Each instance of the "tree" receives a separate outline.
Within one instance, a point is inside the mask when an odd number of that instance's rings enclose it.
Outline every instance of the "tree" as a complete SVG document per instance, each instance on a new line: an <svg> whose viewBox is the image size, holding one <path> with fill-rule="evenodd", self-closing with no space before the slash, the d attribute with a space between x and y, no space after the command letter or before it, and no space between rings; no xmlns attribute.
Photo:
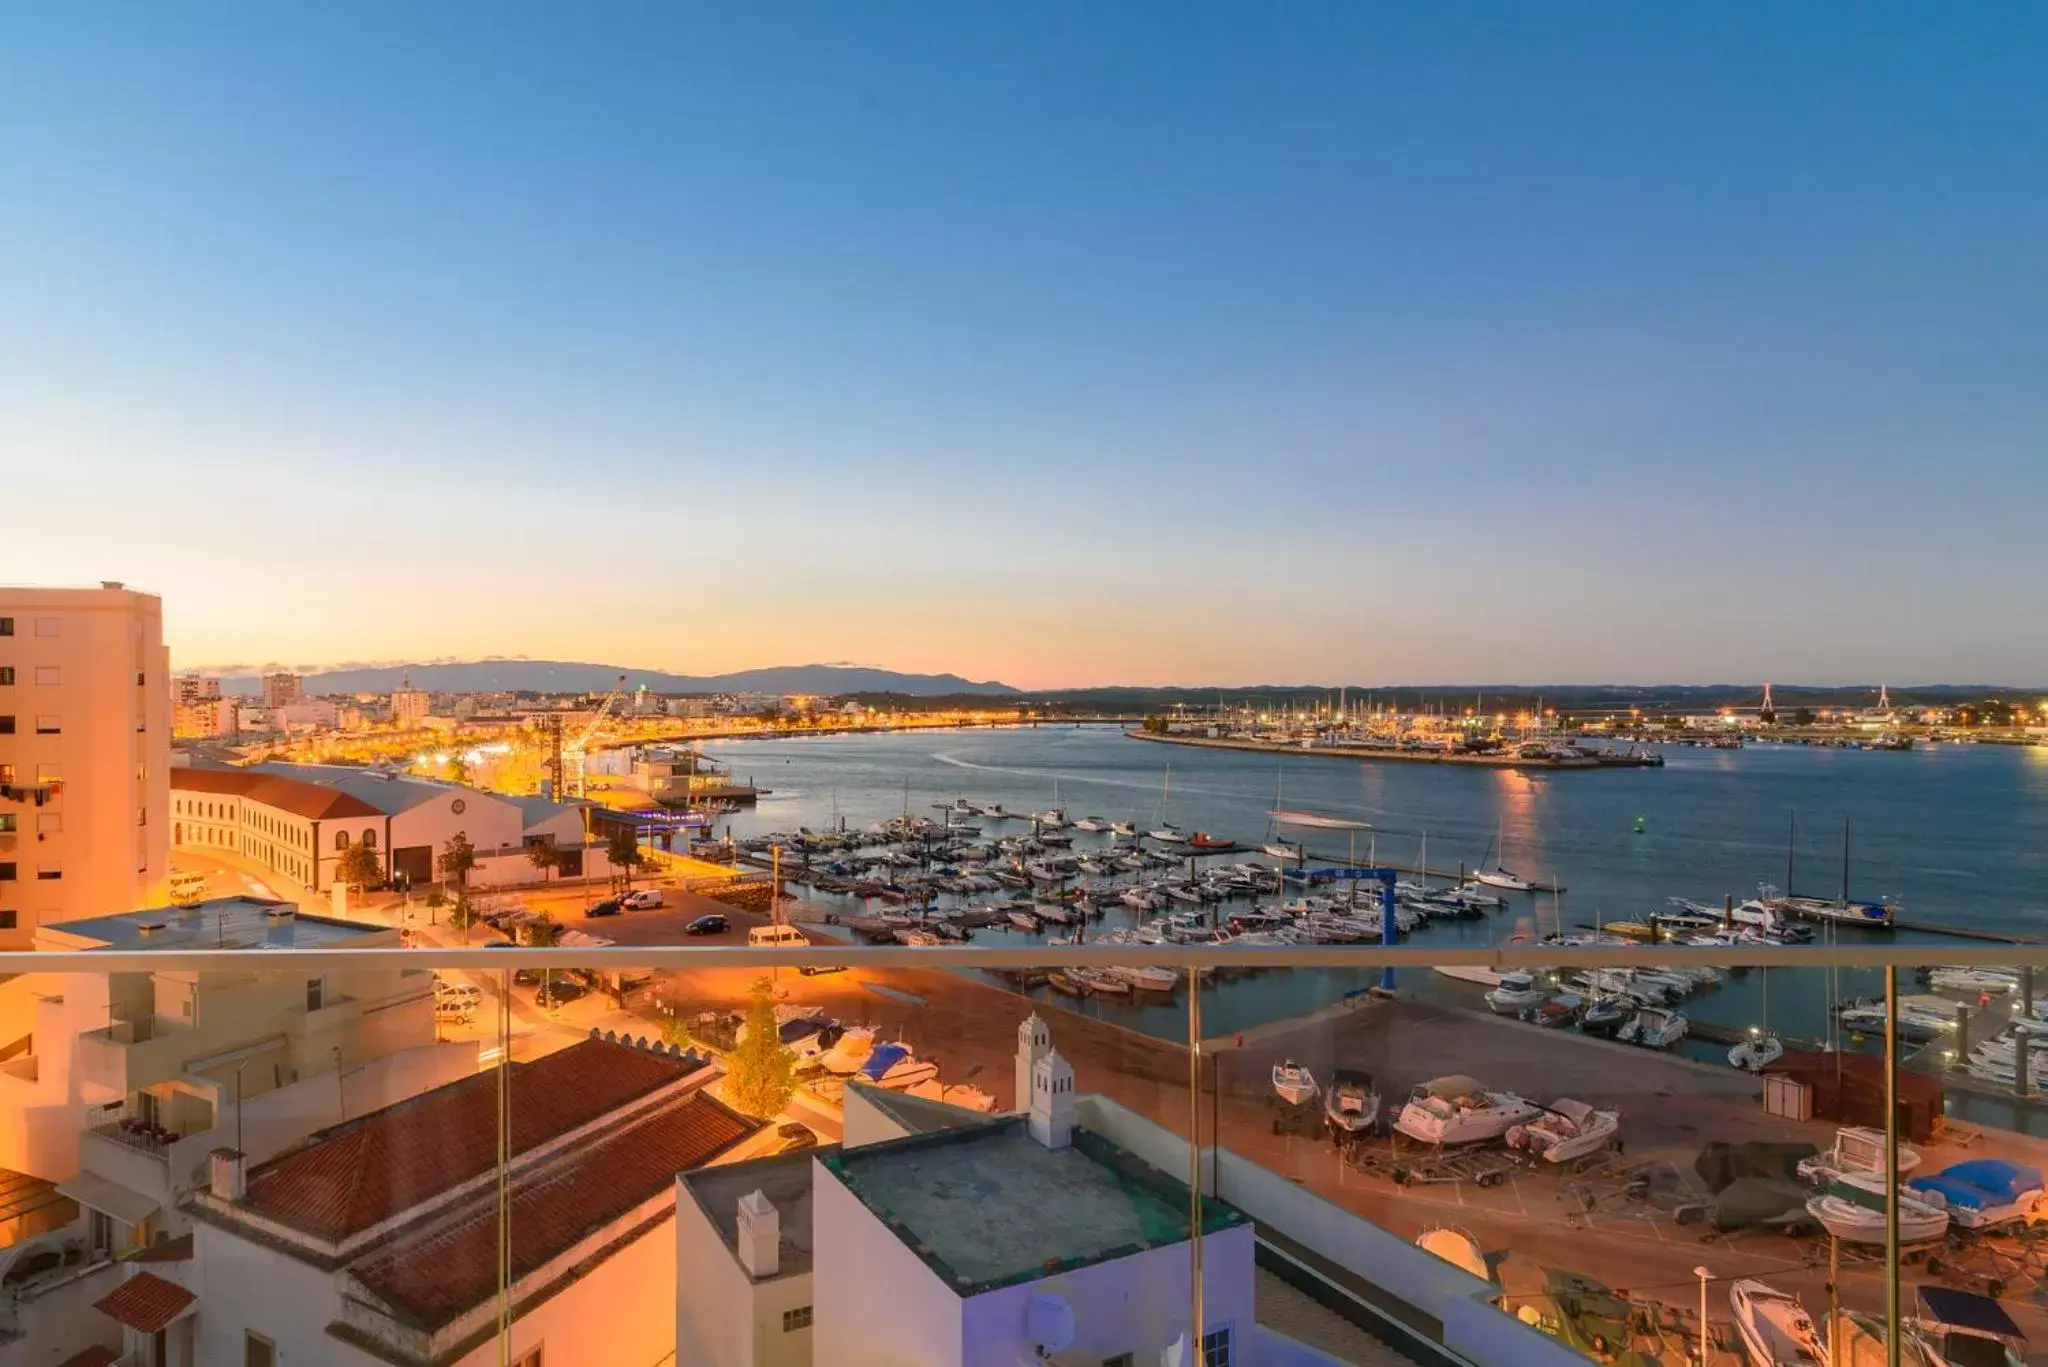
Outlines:
<svg viewBox="0 0 2048 1367"><path fill-rule="evenodd" d="M476 856L473 846L463 831L458 831L445 844L439 859L439 870L443 882L454 887L459 895L466 892L468 875L475 868Z"/></svg>
<svg viewBox="0 0 2048 1367"><path fill-rule="evenodd" d="M373 846L357 843L347 848L337 860L335 871L336 881L364 890L383 881L383 871L378 852Z"/></svg>
<svg viewBox="0 0 2048 1367"><path fill-rule="evenodd" d="M694 1042L687 1021L680 1013L672 1009L664 1016L661 1028L662 1042L687 1050L692 1048Z"/></svg>
<svg viewBox="0 0 2048 1367"><path fill-rule="evenodd" d="M434 922L435 915L440 909L449 905L449 898L438 888L431 888L423 899L425 905L428 909L430 925Z"/></svg>
<svg viewBox="0 0 2048 1367"><path fill-rule="evenodd" d="M449 914L449 925L463 933L463 943L467 946L470 929L479 919L466 891L459 891L450 905Z"/></svg>
<svg viewBox="0 0 2048 1367"><path fill-rule="evenodd" d="M550 914L543 912L519 929L519 938L521 943L531 947L546 947L555 944L559 937L561 928Z"/></svg>
<svg viewBox="0 0 2048 1367"><path fill-rule="evenodd" d="M560 869L562 862L561 851L550 841L542 840L529 845L526 851L527 860L540 872L545 884L550 871Z"/></svg>
<svg viewBox="0 0 2048 1367"><path fill-rule="evenodd" d="M1798 706L1793 713L1793 724L1797 727L1810 727L1815 721L1813 710L1808 706Z"/></svg>
<svg viewBox="0 0 2048 1367"><path fill-rule="evenodd" d="M793 1052L782 1044L770 980L764 976L755 981L745 1027L745 1037L728 1056L724 1095L728 1103L743 1113L763 1118L773 1117L786 1106L795 1088L795 1062Z"/></svg>
<svg viewBox="0 0 2048 1367"><path fill-rule="evenodd" d="M619 826L613 829L607 840L607 857L614 876L630 892L634 871L646 865L647 857L638 844L637 834L631 827Z"/></svg>

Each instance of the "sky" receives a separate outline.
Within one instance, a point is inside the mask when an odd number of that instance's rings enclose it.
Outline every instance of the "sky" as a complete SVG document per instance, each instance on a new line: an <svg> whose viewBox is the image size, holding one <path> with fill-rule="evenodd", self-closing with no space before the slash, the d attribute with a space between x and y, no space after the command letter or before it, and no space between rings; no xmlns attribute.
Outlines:
<svg viewBox="0 0 2048 1367"><path fill-rule="evenodd" d="M127 582L162 594L176 666L527 656L701 672L823 660L956 673L1020 685L1730 680L2048 683L2048 96L2048 5L1206 4L859 4L121 5L82 0L0 13L0 583Z"/></svg>

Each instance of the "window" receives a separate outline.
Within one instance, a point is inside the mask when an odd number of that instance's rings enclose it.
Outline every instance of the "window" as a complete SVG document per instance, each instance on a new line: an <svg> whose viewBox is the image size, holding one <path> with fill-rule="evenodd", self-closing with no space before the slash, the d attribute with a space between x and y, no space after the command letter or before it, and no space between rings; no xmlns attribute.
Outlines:
<svg viewBox="0 0 2048 1367"><path fill-rule="evenodd" d="M113 1223L110 1217L105 1213L88 1207L88 1245L93 1252L103 1255L111 1253L113 1246Z"/></svg>
<svg viewBox="0 0 2048 1367"><path fill-rule="evenodd" d="M349 837L346 830L337 830L334 839L334 848L338 851L346 851L349 847Z"/></svg>
<svg viewBox="0 0 2048 1367"><path fill-rule="evenodd" d="M17 863L10 862L0 862L0 882L17 880Z"/></svg>
<svg viewBox="0 0 2048 1367"><path fill-rule="evenodd" d="M0 715L0 735L10 735L16 733L16 723L14 715Z"/></svg>
<svg viewBox="0 0 2048 1367"><path fill-rule="evenodd" d="M57 714L37 714L35 727L36 733L40 735L52 735L61 734L61 717Z"/></svg>
<svg viewBox="0 0 2048 1367"><path fill-rule="evenodd" d="M13 909L0 909L0 930L12 930L17 928L17 912Z"/></svg>
<svg viewBox="0 0 2048 1367"><path fill-rule="evenodd" d="M365 830L361 838L361 842L366 848L375 849L377 844L376 834L374 830Z"/></svg>
<svg viewBox="0 0 2048 1367"><path fill-rule="evenodd" d="M1202 1367L1231 1367L1232 1360L1231 1327L1227 1325L1204 1334L1202 1342Z"/></svg>
<svg viewBox="0 0 2048 1367"><path fill-rule="evenodd" d="M12 785L15 780L15 770L13 764L0 764L0 785Z"/></svg>
<svg viewBox="0 0 2048 1367"><path fill-rule="evenodd" d="M782 1325L784 1333L810 1328L813 1321L813 1306L806 1305L785 1311L782 1316Z"/></svg>
<svg viewBox="0 0 2048 1367"><path fill-rule="evenodd" d="M15 635L15 625L13 617L0 617L0 637L11 637Z"/></svg>
<svg viewBox="0 0 2048 1367"><path fill-rule="evenodd" d="M543 1357L544 1345L537 1345L512 1361L511 1367L544 1367L544 1361Z"/></svg>
<svg viewBox="0 0 2048 1367"><path fill-rule="evenodd" d="M34 673L35 683L39 686L61 686L61 667L53 665L37 665Z"/></svg>
<svg viewBox="0 0 2048 1367"><path fill-rule="evenodd" d="M244 1367L276 1367L277 1358L275 1345L273 1341L253 1331L245 1331Z"/></svg>
<svg viewBox="0 0 2048 1367"><path fill-rule="evenodd" d="M11 834L17 830L17 817L11 813L0 813L0 834Z"/></svg>
<svg viewBox="0 0 2048 1367"><path fill-rule="evenodd" d="M148 827L148 814L146 806L138 809L138 827Z"/></svg>
<svg viewBox="0 0 2048 1367"><path fill-rule="evenodd" d="M61 880L63 876L60 865L39 864L37 868L37 878L41 881L54 881Z"/></svg>
<svg viewBox="0 0 2048 1367"><path fill-rule="evenodd" d="M0 668L0 686L13 686L15 682L15 667L8 666Z"/></svg>
<svg viewBox="0 0 2048 1367"><path fill-rule="evenodd" d="M306 982L306 1008L309 1013L321 1010L324 1003L324 978L311 978Z"/></svg>
<svg viewBox="0 0 2048 1367"><path fill-rule="evenodd" d="M35 635L40 638L55 638L61 636L61 619L53 617L37 617L35 621Z"/></svg>

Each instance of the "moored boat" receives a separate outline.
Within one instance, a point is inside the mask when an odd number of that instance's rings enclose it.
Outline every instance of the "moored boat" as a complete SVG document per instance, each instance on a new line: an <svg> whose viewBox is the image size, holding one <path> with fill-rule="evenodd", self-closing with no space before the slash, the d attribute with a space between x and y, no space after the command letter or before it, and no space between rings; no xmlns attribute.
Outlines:
<svg viewBox="0 0 2048 1367"><path fill-rule="evenodd" d="M1412 1138L1431 1144L1463 1144L1499 1138L1514 1126L1537 1117L1542 1111L1533 1103L1510 1092L1489 1090L1467 1075L1449 1075L1418 1084L1396 1119L1395 1128Z"/></svg>
<svg viewBox="0 0 2048 1367"><path fill-rule="evenodd" d="M1828 1357L1810 1317L1796 1296L1775 1290L1759 1280L1745 1279L1734 1282L1728 1294L1740 1335L1754 1367L1824 1367Z"/></svg>
<svg viewBox="0 0 2048 1367"><path fill-rule="evenodd" d="M1356 1135L1370 1132L1378 1122L1381 1104L1369 1073L1351 1069L1336 1069L1325 1099L1326 1121L1333 1131L1343 1135Z"/></svg>
<svg viewBox="0 0 2048 1367"><path fill-rule="evenodd" d="M1281 1061L1273 1066L1271 1078L1275 1095L1287 1105L1296 1106L1307 1104L1315 1100L1320 1090L1309 1068L1290 1059Z"/></svg>
<svg viewBox="0 0 2048 1367"><path fill-rule="evenodd" d="M1507 1145L1550 1163L1565 1163L1598 1152L1612 1145L1618 1137L1620 1118L1619 1110L1597 1110L1588 1104L1570 1099L1561 1099L1543 1108L1538 1118L1510 1128L1506 1134Z"/></svg>

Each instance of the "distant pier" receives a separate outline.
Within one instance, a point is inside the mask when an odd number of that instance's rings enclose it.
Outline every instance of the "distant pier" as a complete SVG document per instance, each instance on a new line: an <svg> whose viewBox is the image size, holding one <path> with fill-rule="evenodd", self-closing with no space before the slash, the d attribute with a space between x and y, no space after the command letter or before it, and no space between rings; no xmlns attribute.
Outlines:
<svg viewBox="0 0 2048 1367"><path fill-rule="evenodd" d="M1573 770L1662 767L1663 759L1655 754L1583 752L1581 757L1529 756L1506 752L1476 753L1359 745L1313 745L1246 738L1210 738L1127 729L1127 738L1184 746L1265 753L1437 765L1484 769Z"/></svg>

